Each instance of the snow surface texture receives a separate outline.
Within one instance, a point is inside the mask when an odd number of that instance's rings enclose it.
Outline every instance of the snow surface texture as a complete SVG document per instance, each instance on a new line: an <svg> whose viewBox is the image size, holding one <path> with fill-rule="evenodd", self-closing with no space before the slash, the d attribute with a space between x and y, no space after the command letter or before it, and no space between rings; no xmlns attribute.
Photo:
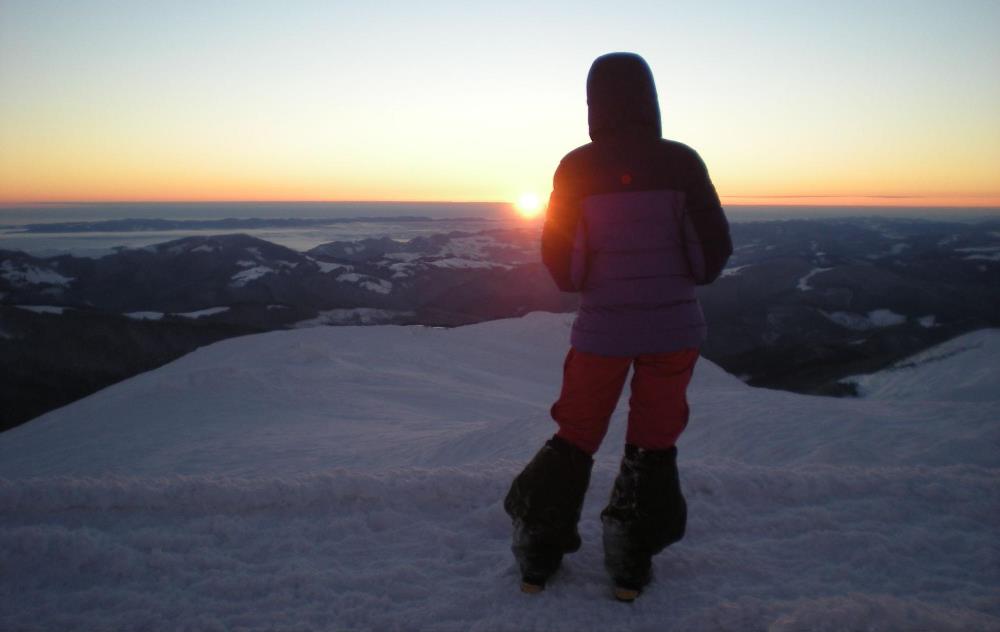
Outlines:
<svg viewBox="0 0 1000 632"><path fill-rule="evenodd" d="M546 412L557 393L571 322L566 315L534 315L448 330L418 327L319 328L273 332L220 342L0 434L0 629L589 630L1000 630L1000 455L1000 389L983 384L984 398L950 397L949 380L967 361L959 354L925 366L940 386L892 400L830 399L750 388L712 364L700 360L690 394L692 418L679 446L681 476L690 507L688 536L654 560L655 580L634 605L613 602L602 564L599 512L608 498L624 438L624 402L597 459L580 527L584 543L540 596L521 595L502 500L510 481L555 429ZM996 345L997 331L981 333Z"/></svg>

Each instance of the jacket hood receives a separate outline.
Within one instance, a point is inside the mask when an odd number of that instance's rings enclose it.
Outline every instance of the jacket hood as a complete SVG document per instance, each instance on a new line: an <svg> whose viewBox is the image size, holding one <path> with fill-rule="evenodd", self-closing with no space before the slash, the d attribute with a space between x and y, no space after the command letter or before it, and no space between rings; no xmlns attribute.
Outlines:
<svg viewBox="0 0 1000 632"><path fill-rule="evenodd" d="M656 90L651 70L643 58L636 54L616 52L604 55L594 61L589 72L586 86L587 94L589 133L593 141L627 128L646 130L657 138L662 136L661 121Z"/></svg>

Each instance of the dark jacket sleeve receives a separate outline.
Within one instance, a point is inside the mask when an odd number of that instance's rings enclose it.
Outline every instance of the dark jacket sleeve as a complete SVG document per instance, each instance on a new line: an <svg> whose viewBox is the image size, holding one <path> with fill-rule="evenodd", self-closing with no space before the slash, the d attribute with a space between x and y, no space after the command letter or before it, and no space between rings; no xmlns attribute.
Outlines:
<svg viewBox="0 0 1000 632"><path fill-rule="evenodd" d="M717 194L704 164L699 156L692 151L692 155L685 193L684 226L686 255L696 283L702 285L712 283L720 274L732 253L733 248L728 223Z"/></svg>
<svg viewBox="0 0 1000 632"><path fill-rule="evenodd" d="M560 290L568 292L574 292L580 289L574 279L573 266L573 254L580 217L580 209L579 200L572 194L565 162L560 164L555 173L552 193L550 197L542 232L541 247L542 260Z"/></svg>

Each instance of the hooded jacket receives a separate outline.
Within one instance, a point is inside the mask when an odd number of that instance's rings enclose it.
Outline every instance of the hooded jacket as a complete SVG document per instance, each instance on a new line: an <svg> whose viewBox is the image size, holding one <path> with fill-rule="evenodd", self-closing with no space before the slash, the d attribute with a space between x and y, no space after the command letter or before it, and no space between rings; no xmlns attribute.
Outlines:
<svg viewBox="0 0 1000 632"><path fill-rule="evenodd" d="M556 171L542 235L542 259L561 291L581 292L581 302L570 342L578 350L602 355L625 356L669 352L701 345L706 335L705 321L695 293L695 286L715 281L732 252L728 223L706 169L697 152L680 143L663 139L657 95L651 71L643 59L632 53L612 53L596 59L587 78L588 119L591 142L566 154Z"/></svg>

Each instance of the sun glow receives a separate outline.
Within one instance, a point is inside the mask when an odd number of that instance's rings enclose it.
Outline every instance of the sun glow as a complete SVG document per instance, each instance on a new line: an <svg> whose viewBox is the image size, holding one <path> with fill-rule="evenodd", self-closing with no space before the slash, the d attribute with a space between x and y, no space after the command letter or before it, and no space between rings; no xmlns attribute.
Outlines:
<svg viewBox="0 0 1000 632"><path fill-rule="evenodd" d="M542 208L541 201L538 195L534 193L524 193L519 198L515 206L519 214L525 218L532 218L538 215Z"/></svg>

